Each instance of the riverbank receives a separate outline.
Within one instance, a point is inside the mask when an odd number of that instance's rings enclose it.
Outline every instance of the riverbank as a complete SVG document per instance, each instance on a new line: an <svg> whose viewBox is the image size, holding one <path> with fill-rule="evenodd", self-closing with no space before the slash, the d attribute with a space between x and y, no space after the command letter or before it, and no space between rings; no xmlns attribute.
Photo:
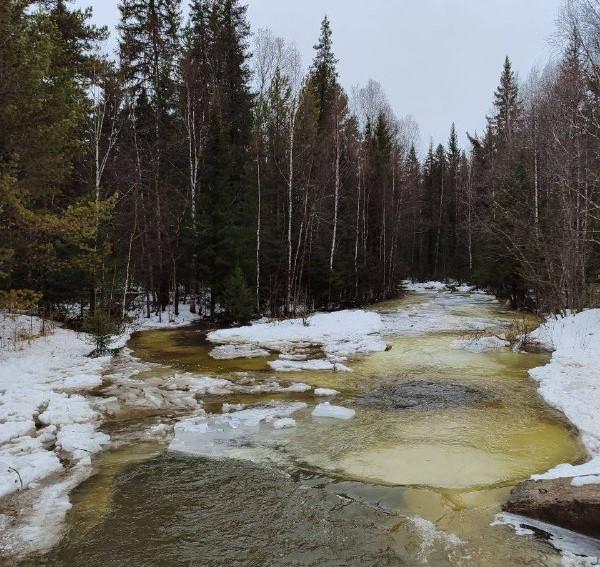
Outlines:
<svg viewBox="0 0 600 567"><path fill-rule="evenodd" d="M23 551L48 548L59 536L62 521L69 507L69 491L94 472L90 460L94 452L155 438L176 453L223 456L223 448L237 458L281 460L353 478L402 487L422 485L457 492L520 480L563 461L582 457L581 448L570 450L576 437L556 424L548 424L541 400L504 408L500 400L536 398L533 385L526 377L527 369L546 360L545 355L516 354L500 339L485 341L485 334L501 336L514 317L492 297L468 287L451 289L433 282L408 287L412 293L400 302L383 303L368 311L344 311L285 321L262 320L246 327L212 332L208 343L196 327L181 331L141 333L117 358L90 359L85 356L93 348L83 336L59 329L52 337L37 339L20 353L10 353L12 371L1 373L0 390L37 361L39 368L33 389L53 398L81 400L90 406L87 422L68 407L69 423L59 423L56 411L47 425L38 418L49 408L41 406L28 416L35 427L0 445L1 452L28 439L48 438L42 450L57 459L61 468L10 493L0 504L4 549ZM84 426L96 445L63 444L63 435ZM344 415L350 421L327 422L332 406L320 402L336 395L336 403L350 406ZM389 404L390 395L407 397L407 390L417 400L407 411L405 402ZM190 322L182 319L177 324L145 322L145 328L172 327ZM140 344L158 351L159 356L147 359ZM116 431L115 424L127 433L126 444ZM405 384L403 389L386 390L387 385ZM453 535L456 524L440 526ZM280 383L284 371L293 381ZM474 465L465 470L465 454ZM513 362L516 366L514 375L506 372ZM424 515L431 522L440 514ZM437 391L450 392L437 400ZM499 382L487 383L491 373ZM12 419L13 426L28 419ZM407 463L405 471L393 463ZM523 549L536 543L523 541Z"/></svg>
<svg viewBox="0 0 600 567"><path fill-rule="evenodd" d="M593 537L600 537L599 525L600 497L600 309L593 309L577 314L550 318L531 335L531 340L552 351L552 359L547 365L532 369L529 375L539 383L539 392L546 402L562 412L579 431L590 459L581 465L561 464L543 474L533 475L531 480L518 486L513 492L505 507L507 512L537 519ZM527 522L514 517L507 517L510 523L525 527Z"/></svg>
<svg viewBox="0 0 600 567"><path fill-rule="evenodd" d="M34 317L2 316L0 320L0 333L8 347L0 353L0 552L7 555L49 549L58 539L60 526L70 506L69 492L93 473L92 457L111 446L110 436L100 430L105 419L117 410L120 401L115 397L96 395L113 363L112 356L93 358L88 356L93 349L91 338L85 334L59 327L50 328L48 324ZM174 321L137 318L115 342L113 347L122 347L137 330L188 325L197 318L185 309Z"/></svg>

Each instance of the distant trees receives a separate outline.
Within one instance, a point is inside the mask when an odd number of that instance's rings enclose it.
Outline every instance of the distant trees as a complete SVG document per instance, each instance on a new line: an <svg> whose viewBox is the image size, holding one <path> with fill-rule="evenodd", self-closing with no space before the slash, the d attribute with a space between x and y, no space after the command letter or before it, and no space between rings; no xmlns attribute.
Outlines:
<svg viewBox="0 0 600 567"><path fill-rule="evenodd" d="M143 298L147 315L177 310L182 295L193 296L210 315L243 322L259 312L275 315L362 304L394 296L404 277L466 279L492 289L518 306L577 310L598 300L600 261L599 129L600 57L597 41L600 20L596 2L570 0L561 16L564 55L522 85L506 58L484 132L471 136L468 152L460 147L456 126L451 126L447 144L431 144L422 161L418 157L418 130L412 118L397 118L376 80L346 93L339 79L331 23L324 17L311 64L304 73L297 49L265 29L252 35L241 0L192 0L187 21L181 21L181 0L120 0L119 57L115 63L97 55L106 31L89 26L90 13L72 9L66 0L6 0L0 5L0 243L0 297L40 296L43 304L79 303L83 312L124 316L133 298Z"/></svg>

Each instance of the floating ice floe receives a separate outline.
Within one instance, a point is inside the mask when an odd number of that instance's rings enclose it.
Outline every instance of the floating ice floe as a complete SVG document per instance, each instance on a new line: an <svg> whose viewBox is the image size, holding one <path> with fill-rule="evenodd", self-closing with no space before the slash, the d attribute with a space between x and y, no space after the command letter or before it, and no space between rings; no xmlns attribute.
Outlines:
<svg viewBox="0 0 600 567"><path fill-rule="evenodd" d="M243 345L229 344L215 347L208 353L213 359L220 360L227 360L243 358L255 358L268 357L271 353L269 351L264 349L255 347L251 345Z"/></svg>
<svg viewBox="0 0 600 567"><path fill-rule="evenodd" d="M278 418L271 421L271 423L274 429L284 429L296 427L296 421L292 418Z"/></svg>
<svg viewBox="0 0 600 567"><path fill-rule="evenodd" d="M307 404L301 402L287 403L278 403L274 402L266 406L248 408L242 410L224 414L202 415L182 420L175 425L174 429L175 435L169 447L171 451L189 454L216 457L232 457L238 455L240 451L249 446L256 439L262 428L274 430L292 426L291 421L281 421L289 418L298 411L306 408Z"/></svg>
<svg viewBox="0 0 600 567"><path fill-rule="evenodd" d="M351 420L355 415L355 410L339 406L331 405L328 401L317 405L312 412L312 417L321 417L345 420Z"/></svg>
<svg viewBox="0 0 600 567"><path fill-rule="evenodd" d="M316 371L352 372L352 370L347 366L339 362L335 362L325 359L319 359L295 361L294 360L278 359L279 360L268 362L271 369L278 372Z"/></svg>
<svg viewBox="0 0 600 567"><path fill-rule="evenodd" d="M333 389L323 388L316 388L314 391L314 395L318 397L333 397L339 394L338 390Z"/></svg>

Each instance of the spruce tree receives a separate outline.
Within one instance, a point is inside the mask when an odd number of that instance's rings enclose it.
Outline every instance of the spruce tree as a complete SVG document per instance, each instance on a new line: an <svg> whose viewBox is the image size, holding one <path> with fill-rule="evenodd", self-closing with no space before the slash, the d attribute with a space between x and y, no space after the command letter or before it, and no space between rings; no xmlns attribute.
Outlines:
<svg viewBox="0 0 600 567"><path fill-rule="evenodd" d="M252 125L252 99L249 86L250 71L248 66L247 39L249 35L249 27L246 18L247 8L237 0L217 0L210 5L208 21L211 44L208 51L210 59L212 96L210 105L207 144L204 154L203 191L200 197L201 209L201 223L204 233L200 235L201 248L199 255L203 271L212 289L212 311L227 280L237 265L245 276L253 272L252 247L254 201L250 179L250 148ZM214 244L205 245L207 239Z"/></svg>
<svg viewBox="0 0 600 567"><path fill-rule="evenodd" d="M494 106L496 110L492 119L492 123L496 136L505 143L510 146L519 122L521 115L521 102L519 96L519 91L517 81L509 58L507 55L504 65L499 84L494 94Z"/></svg>
<svg viewBox="0 0 600 567"><path fill-rule="evenodd" d="M334 99L338 76L336 67L338 62L334 54L333 49L332 32L330 22L327 16L324 16L321 25L320 37L316 45L314 46L315 54L311 70L311 76L310 80L318 102L319 108L319 121L321 124L330 110Z"/></svg>

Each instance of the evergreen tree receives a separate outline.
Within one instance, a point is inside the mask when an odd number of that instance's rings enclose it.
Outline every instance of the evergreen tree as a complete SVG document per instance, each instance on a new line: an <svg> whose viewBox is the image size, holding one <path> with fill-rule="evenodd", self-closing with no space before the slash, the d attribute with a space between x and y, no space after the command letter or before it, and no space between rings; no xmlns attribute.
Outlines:
<svg viewBox="0 0 600 567"><path fill-rule="evenodd" d="M311 74L310 81L318 102L319 112L319 122L322 124L329 112L333 103L337 86L337 62L333 50L332 32L330 22L327 16L324 16L321 25L321 30L319 39L316 45L314 46L315 54L311 70Z"/></svg>
<svg viewBox="0 0 600 567"><path fill-rule="evenodd" d="M210 103L207 142L204 154L203 192L200 198L201 206L201 222L206 234L200 240L203 250L198 251L204 275L209 278L212 295L211 307L213 311L224 284L237 266L248 275L255 268L251 260L254 201L249 177L251 160L250 148L252 125L252 99L249 87L249 73L247 47L249 28L246 19L246 7L236 0L218 0L210 5L208 18L211 42L209 53L210 58L212 98ZM213 244L207 246L205 238L212 239Z"/></svg>
<svg viewBox="0 0 600 567"><path fill-rule="evenodd" d="M176 91L180 37L180 0L121 0L119 7L121 13L120 32L120 61L128 96L132 106L132 115L146 128L138 130L140 141L148 150L138 160L145 202L144 233L153 235L153 239L146 242L151 263L148 267L148 286L157 290L159 308L164 310L169 301L169 291L173 267L176 263L175 253L179 232L180 222L173 219L173 214L178 218L178 207L172 207L181 197L183 181L173 176L174 170L166 167L167 162L173 163L180 143L174 111L177 106Z"/></svg>
<svg viewBox="0 0 600 567"><path fill-rule="evenodd" d="M494 94L494 106L496 111L491 120L496 136L505 143L510 145L519 124L519 120L521 116L521 102L519 98L519 91L517 82L510 60L507 55L504 65L499 84Z"/></svg>

